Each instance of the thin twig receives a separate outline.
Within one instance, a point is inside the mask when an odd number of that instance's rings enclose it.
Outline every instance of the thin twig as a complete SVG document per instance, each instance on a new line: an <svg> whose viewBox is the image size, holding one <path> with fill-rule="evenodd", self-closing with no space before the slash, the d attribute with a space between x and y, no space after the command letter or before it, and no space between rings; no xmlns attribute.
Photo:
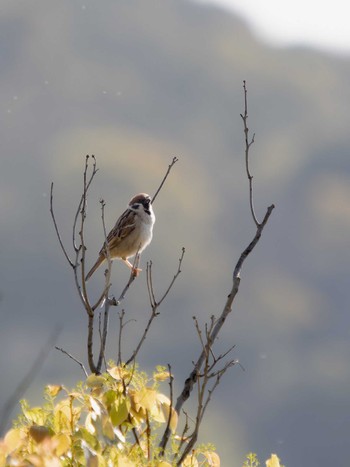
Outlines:
<svg viewBox="0 0 350 467"><path fill-rule="evenodd" d="M146 430L147 448L147 460L150 461L151 457L151 427L149 417L149 412L147 408L146 410Z"/></svg>
<svg viewBox="0 0 350 467"><path fill-rule="evenodd" d="M217 337L229 314L232 310L233 302L238 292L240 283L240 274L244 262L257 244L275 206L273 204L268 207L262 222L258 222L254 211L253 198L252 176L249 170L249 150L254 141L254 137L250 142L249 140L247 122L248 115L247 106L247 92L244 80L244 89L245 109L242 117L244 124L244 130L246 146L245 156L246 168L250 189L250 207L253 218L256 225L256 231L252 240L242 253L233 271L233 280L232 287L220 316L215 323L211 330L207 335L207 342L200 354L198 359L194 365L193 369L189 376L185 381L183 389L177 399L175 410L180 414L182 407L191 395L194 385L198 380L200 374L200 370L207 360L208 356L208 350L211 348ZM170 438L170 429L164 433L161 443L166 444L164 438ZM202 373L205 374L205 369Z"/></svg>
<svg viewBox="0 0 350 467"><path fill-rule="evenodd" d="M86 377L88 377L88 374L83 363L78 360L68 352L62 348L55 346L55 349L65 354L66 355L80 366Z"/></svg>
<svg viewBox="0 0 350 467"><path fill-rule="evenodd" d="M234 270L233 283L231 290L228 296L223 310L210 335L210 346L215 341L228 315L232 310L233 301L238 292L240 283L240 275L241 269L245 260L252 251L258 242L261 236L263 230L272 212L274 205L271 205L268 209L263 221L259 226L253 239L246 249L244 250L239 259ZM205 356L205 352L203 349L189 377L186 379L183 390L177 400L175 409L178 413L185 402L189 397L193 387L197 379L198 372L204 362Z"/></svg>
<svg viewBox="0 0 350 467"><path fill-rule="evenodd" d="M203 374L197 373L197 410L194 430L190 436L188 437L187 444L181 455L181 456L176 465L181 465L184 460L192 450L197 441L199 434L199 429L213 393L219 384L222 377L230 367L234 366L238 362L235 360L231 360L228 362L221 368L211 373L210 370L215 366L216 366L219 360L217 359L214 363L210 364L210 357L214 355L211 350L210 339L211 331L215 321L212 318L211 326L206 330L206 334L208 341L204 344L205 360ZM215 381L210 389L207 389L208 383L215 377ZM201 330L198 327L197 332ZM201 332L198 333L202 336Z"/></svg>
<svg viewBox="0 0 350 467"><path fill-rule="evenodd" d="M121 293L118 299L113 301L113 306L119 306L121 302L125 299L126 294L137 276L135 275L134 270L138 268L139 262L139 255L136 255L134 260L133 267L130 274L129 279L127 283Z"/></svg>
<svg viewBox="0 0 350 467"><path fill-rule="evenodd" d="M98 361L96 367L96 371L98 374L101 372L102 364L104 360L106 344L107 340L108 325L109 319L109 313L111 302L108 298L105 301L104 306L103 327L101 334L100 343L100 349Z"/></svg>
<svg viewBox="0 0 350 467"><path fill-rule="evenodd" d="M57 237L62 250L66 259L72 268L74 268L74 264L72 260L70 258L63 244L59 231L57 223L55 217L53 209L53 182L51 183L50 196L50 212L54 225Z"/></svg>
<svg viewBox="0 0 350 467"><path fill-rule="evenodd" d="M123 320L125 315L125 311L123 308L118 314L119 323L118 338L118 357L117 364L118 366L122 365L122 333L125 326L131 322L136 322L136 320L134 319L130 319L125 322L123 322ZM135 361L134 364L135 366Z"/></svg>
<svg viewBox="0 0 350 467"><path fill-rule="evenodd" d="M245 138L245 161L246 171L249 183L249 197L251 213L254 221L257 227L260 225L257 219L255 212L254 206L253 187L253 177L250 171L249 166L249 153L250 147L254 144L255 138L255 133L249 141L249 129L247 125L248 115L248 110L247 93L246 82L244 79L243 83L244 95L244 113L240 115L243 121Z"/></svg>
<svg viewBox="0 0 350 467"><path fill-rule="evenodd" d="M101 215L105 241L104 242L105 246L107 263L108 267L105 276L105 285L103 293L104 299L104 305L105 309L103 319L103 326L102 333L100 336L100 349L98 361L96 368L97 373L100 373L105 356L105 352L107 340L108 327L109 315L110 306L113 305L113 300L108 299L108 293L111 286L110 280L111 274L111 266L112 264L110 250L107 240L107 234L104 215L105 209L105 204L104 200L100 200L101 208Z"/></svg>
<svg viewBox="0 0 350 467"><path fill-rule="evenodd" d="M254 238L242 253L234 269L233 278L233 284L230 292L227 298L224 308L211 333L208 342L210 347L217 337L228 315L232 310L232 305L239 288L240 282L240 275L243 264L258 242L274 208L274 205L269 206L262 222L256 222L257 229ZM200 356L194 368L189 377L186 381L183 390L178 398L175 408L179 413L183 404L188 398L197 379L197 374L205 359L205 351L202 351ZM245 103L246 101L246 90L245 83L244 81ZM249 144L253 144L248 142L248 148L249 150ZM247 109L246 104L245 106L245 112ZM246 130L244 135L247 135ZM249 154L246 153L247 158Z"/></svg>
<svg viewBox="0 0 350 467"><path fill-rule="evenodd" d="M171 170L174 165L178 160L178 158L177 157L173 157L172 161L168 167L168 169L159 187L152 198L152 205L165 182Z"/></svg>
<svg viewBox="0 0 350 467"><path fill-rule="evenodd" d="M121 351L122 345L122 333L124 325L123 321L125 314L125 310L123 309L118 313L119 323L118 342L118 358L117 362L118 366L120 366L122 362L122 349Z"/></svg>
<svg viewBox="0 0 350 467"><path fill-rule="evenodd" d="M167 289L160 300L158 301L157 306L159 307L167 296L174 284L174 283L181 272L181 267L185 253L185 249L183 246L181 255L179 259L179 261L178 268L174 276Z"/></svg>
<svg viewBox="0 0 350 467"><path fill-rule="evenodd" d="M81 204L80 217L80 227L79 234L81 246L80 250L81 256L80 264L81 268L81 289L85 304L86 304L86 310L89 315L93 313L88 297L86 288L85 273L85 259L86 249L84 235L84 228L86 216L87 193L88 187L87 175L88 167L88 155L86 158L84 174L83 175L83 191Z"/></svg>
<svg viewBox="0 0 350 467"><path fill-rule="evenodd" d="M182 253L179 260L178 268L174 276L165 292L159 301L156 300L153 287L152 274L152 262L147 263L146 273L147 287L148 290L151 308L151 314L142 336L139 342L131 356L126 362L126 365L130 364L136 357L145 340L152 323L154 319L159 313L157 310L160 305L166 297L173 286L177 278L181 272L181 267L185 252L185 248L182 248Z"/></svg>
<svg viewBox="0 0 350 467"><path fill-rule="evenodd" d="M0 435L4 430L8 422L11 413L14 408L18 402L23 396L34 380L43 366L49 354L49 350L53 347L54 343L57 339L62 330L61 326L56 326L55 328L38 354L29 370L12 393L11 397L6 401L3 408L1 412Z"/></svg>
<svg viewBox="0 0 350 467"><path fill-rule="evenodd" d="M104 248L106 252L107 268L105 272L105 285L103 290L95 304L91 307L94 312L107 298L111 284L110 280L111 276L112 260L109 245L107 241L107 233L104 214L105 212L105 203L103 199L100 200L101 208L101 217L104 235Z"/></svg>
<svg viewBox="0 0 350 467"><path fill-rule="evenodd" d="M94 314L94 313L88 298L85 279L85 256L86 248L84 242L84 226L86 215L87 192L97 171L96 166L96 160L94 156L92 156L93 162L93 167L92 172L89 178L87 176L89 165L89 156L87 155L85 159L85 163L83 177L83 191L74 220L72 237L73 243L73 247L75 251L74 277L77 290L83 305L90 319ZM79 247L76 242L76 232L79 215L81 219L79 232L80 242ZM80 278L78 272L80 266L81 271Z"/></svg>
<svg viewBox="0 0 350 467"><path fill-rule="evenodd" d="M143 334L141 338L131 356L126 362L125 364L127 365L131 363L133 361L135 361L137 355L145 340L152 323L154 319L157 315L157 305L156 301L152 302L151 303L151 314L146 326ZM147 277L147 282L149 285L150 278L149 280L149 276L151 273L151 263L147 263L147 267L146 271ZM151 297L152 294L149 292Z"/></svg>
<svg viewBox="0 0 350 467"><path fill-rule="evenodd" d="M84 199L84 193L83 193L80 199L76 212L73 224L73 231L72 229L73 236L72 234L73 247L77 253L80 249L80 246L77 246L76 241L76 228L79 215L81 211L82 204ZM93 160L93 165L92 170L89 181L88 181L86 189L88 190L97 172L98 172L96 159L94 155L90 156ZM88 163L89 155L87 155L85 160L85 164L87 164Z"/></svg>
<svg viewBox="0 0 350 467"><path fill-rule="evenodd" d="M170 402L169 413L166 427L165 432L170 431L170 425L173 414L173 376L171 372L171 366L172 365L168 364L169 377L170 395ZM168 441L169 440L163 437L162 440L165 444L160 444L160 456L163 456L165 451L166 445Z"/></svg>
<svg viewBox="0 0 350 467"><path fill-rule="evenodd" d="M182 448L184 444L187 440L187 437L185 436L189 429L189 425L188 421L189 417L187 413L188 412L183 411L183 413L185 416L185 422L184 427L182 433L180 437L180 443L176 452L173 457L173 462L175 462L180 453ZM169 430L168 430L169 432L171 431Z"/></svg>

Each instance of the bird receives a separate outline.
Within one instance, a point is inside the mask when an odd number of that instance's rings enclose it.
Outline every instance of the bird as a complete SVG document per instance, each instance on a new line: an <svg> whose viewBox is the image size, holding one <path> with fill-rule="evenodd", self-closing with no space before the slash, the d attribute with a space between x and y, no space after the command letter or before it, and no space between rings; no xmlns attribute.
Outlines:
<svg viewBox="0 0 350 467"><path fill-rule="evenodd" d="M136 276L142 269L135 268L127 259L141 253L151 242L153 234L153 228L155 221L155 217L152 206L152 199L147 193L140 193L133 197L130 201L127 208L119 218L107 237L106 241L101 249L97 260L85 278L86 282L102 264L106 261L109 253L111 260L116 259L121 259L132 271Z"/></svg>

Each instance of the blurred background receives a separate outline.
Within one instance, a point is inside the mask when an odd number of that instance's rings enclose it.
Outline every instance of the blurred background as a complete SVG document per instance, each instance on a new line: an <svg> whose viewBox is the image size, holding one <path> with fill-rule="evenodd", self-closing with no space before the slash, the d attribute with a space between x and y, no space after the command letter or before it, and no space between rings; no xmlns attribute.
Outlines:
<svg viewBox="0 0 350 467"><path fill-rule="evenodd" d="M155 365L171 363L178 392L200 348L191 316L196 315L202 324L213 314L219 316L231 286L233 266L255 232L249 209L248 185L244 170L244 138L240 114L243 110L243 80L248 81L249 127L257 135L251 153L257 215L261 220L269 203L277 204L260 242L244 266L239 294L217 344L217 353L235 344L234 357L239 359L245 370L235 367L228 373L215 394L202 431L202 440L215 443L223 466L241 466L246 452L254 450L262 461L275 451L286 466L347 466L350 420L349 271L350 189L349 124L350 40L341 35L343 18L349 17L332 2L338 17L321 18L324 8L312 11L306 7L283 8L273 2L264 2L264 12L252 1L232 4L184 0L103 0L19 1L2 0L0 15L0 124L1 146L0 196L0 323L1 407L7 402L57 324L63 327L56 344L86 363L86 317L75 292L72 274L60 250L49 215L49 186L54 181L54 205L63 240L70 247L72 223L81 188L85 154L95 154L100 169L89 196L87 228L88 264L92 264L103 241L99 201L105 199L107 228L111 227L135 192L155 192L173 156L180 158L154 206L157 218L153 242L142 256L142 268L152 258L156 293L161 294L173 276L183 246L187 248L182 273L151 330L140 359L140 365L151 372ZM84 376L78 365L53 349L25 395L33 405L40 402L42 387L47 383L73 384ZM129 318L138 320L128 325L124 337L124 355L128 358L144 328L149 312L145 277L142 273L123 305ZM113 263L113 291L116 296L129 276L124 264ZM111 318L109 357L116 359L118 324L117 315ZM101 271L89 283L90 294L96 297L103 280ZM327 37L329 30L338 33L338 40ZM316 37L308 24L318 25Z"/></svg>

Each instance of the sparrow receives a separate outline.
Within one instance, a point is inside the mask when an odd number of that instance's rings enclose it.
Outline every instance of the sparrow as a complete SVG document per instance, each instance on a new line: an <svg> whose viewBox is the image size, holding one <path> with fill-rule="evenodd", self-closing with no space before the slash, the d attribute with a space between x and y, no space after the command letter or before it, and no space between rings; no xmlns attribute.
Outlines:
<svg viewBox="0 0 350 467"><path fill-rule="evenodd" d="M151 197L143 192L131 198L127 208L119 218L107 237L107 248L105 242L99 253L98 259L86 276L86 282L92 275L106 260L109 251L111 260L119 258L137 275L141 270L133 266L127 259L137 254L139 254L151 243L155 218L151 202Z"/></svg>

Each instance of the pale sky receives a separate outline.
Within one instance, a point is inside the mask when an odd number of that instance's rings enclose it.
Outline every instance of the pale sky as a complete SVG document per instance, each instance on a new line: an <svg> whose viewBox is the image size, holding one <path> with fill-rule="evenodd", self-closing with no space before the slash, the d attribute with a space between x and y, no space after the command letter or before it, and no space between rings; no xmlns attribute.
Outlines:
<svg viewBox="0 0 350 467"><path fill-rule="evenodd" d="M204 3L220 5L233 11L244 17L258 35L274 45L305 44L330 51L350 54L350 2L345 0L231 0L194 0L200 3Z"/></svg>

